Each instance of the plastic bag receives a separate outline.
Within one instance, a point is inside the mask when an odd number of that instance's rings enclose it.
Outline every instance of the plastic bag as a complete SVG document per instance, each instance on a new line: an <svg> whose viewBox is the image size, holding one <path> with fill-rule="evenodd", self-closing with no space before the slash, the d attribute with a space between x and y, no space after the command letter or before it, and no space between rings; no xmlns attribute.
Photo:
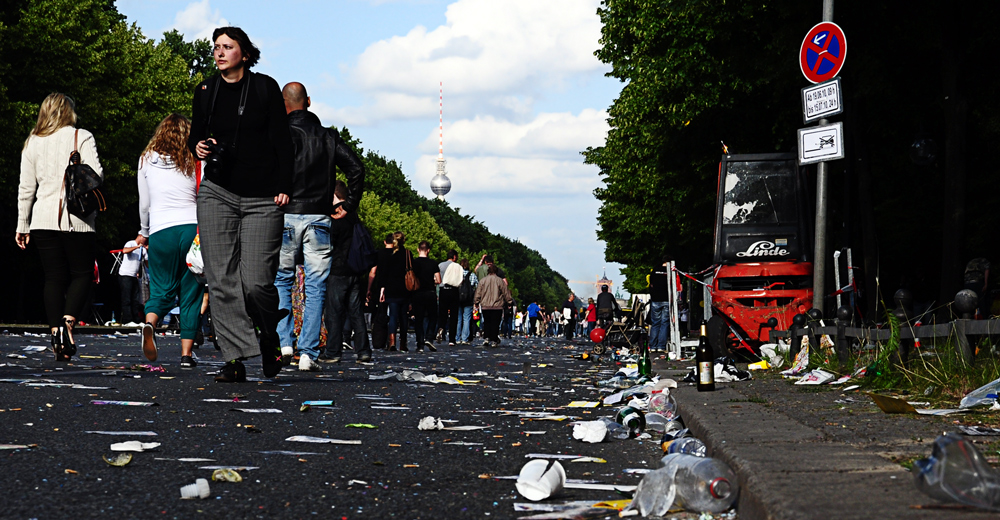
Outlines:
<svg viewBox="0 0 1000 520"><path fill-rule="evenodd" d="M960 435L955 433L948 433L937 438L934 443L931 456L914 463L916 486L921 492L938 500L946 502L955 502L992 511L1000 511L1000 475L985 460L975 447Z"/></svg>
<svg viewBox="0 0 1000 520"><path fill-rule="evenodd" d="M960 402L960 409L964 409L982 405L991 405L997 402L997 397L1000 392L1000 379L997 379L967 394Z"/></svg>

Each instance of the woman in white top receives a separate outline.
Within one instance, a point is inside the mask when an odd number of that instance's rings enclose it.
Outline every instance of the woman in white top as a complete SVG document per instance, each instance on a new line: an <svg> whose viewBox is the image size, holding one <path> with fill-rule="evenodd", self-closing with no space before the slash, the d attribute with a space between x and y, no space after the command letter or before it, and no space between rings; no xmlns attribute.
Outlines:
<svg viewBox="0 0 1000 520"><path fill-rule="evenodd" d="M18 218L15 239L22 251L31 242L37 248L45 276L44 291L45 308L52 334L52 345L57 361L68 361L76 352L72 329L86 302L94 272L96 237L93 215L84 220L70 214L65 202L65 170L75 145L80 154L82 163L90 166L99 176L103 176L93 135L86 130L75 128L77 117L72 99L62 93L52 93L42 102L37 122L25 143L22 152L18 193Z"/></svg>
<svg viewBox="0 0 1000 520"><path fill-rule="evenodd" d="M196 364L191 353L199 321L200 308L204 290L203 285L186 266L186 255L197 232L197 218L196 197L200 178L198 164L186 145L191 125L188 119L178 114L172 114L159 123L139 162L138 182L141 229L136 241L141 245L148 245L150 281L150 297L145 306L146 318L141 330L143 352L151 362L157 359L154 331L159 319L174 307L174 299L178 297L180 309L181 368L193 368Z"/></svg>

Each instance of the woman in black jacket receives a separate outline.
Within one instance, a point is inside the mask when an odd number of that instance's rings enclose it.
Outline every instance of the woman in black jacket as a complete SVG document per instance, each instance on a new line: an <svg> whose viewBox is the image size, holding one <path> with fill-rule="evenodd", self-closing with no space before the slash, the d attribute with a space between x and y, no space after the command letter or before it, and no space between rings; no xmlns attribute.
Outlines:
<svg viewBox="0 0 1000 520"><path fill-rule="evenodd" d="M277 81L267 76L251 72L250 68L258 61L260 53L243 30L235 27L220 27L213 32L214 58L220 74L199 84L194 95L192 128L188 145L198 158L206 160L205 176L198 195L198 217L201 247L219 345L227 362L215 380L222 382L239 382L247 380L242 360L261 354L264 376L273 378L283 367L276 324L289 312L279 308L278 294L274 285L283 230L283 214L280 207L288 203L293 167L293 149L283 100ZM254 328L259 329L259 341Z"/></svg>

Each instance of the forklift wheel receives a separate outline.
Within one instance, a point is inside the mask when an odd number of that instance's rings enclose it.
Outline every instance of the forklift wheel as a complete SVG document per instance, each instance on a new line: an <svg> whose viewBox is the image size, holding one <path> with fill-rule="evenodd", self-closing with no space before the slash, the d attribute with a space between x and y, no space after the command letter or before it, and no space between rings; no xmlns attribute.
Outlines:
<svg viewBox="0 0 1000 520"><path fill-rule="evenodd" d="M707 326L707 331L709 344L712 348L714 358L731 355L731 351L728 345L733 338L730 329L724 320L718 316L712 316L709 320Z"/></svg>

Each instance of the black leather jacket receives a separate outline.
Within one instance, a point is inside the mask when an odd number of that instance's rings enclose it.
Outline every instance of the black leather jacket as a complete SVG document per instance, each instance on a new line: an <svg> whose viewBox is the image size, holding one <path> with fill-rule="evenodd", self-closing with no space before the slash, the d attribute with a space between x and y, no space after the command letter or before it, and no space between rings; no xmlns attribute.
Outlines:
<svg viewBox="0 0 1000 520"><path fill-rule="evenodd" d="M288 114L288 118L294 150L294 171L289 203L283 208L286 214L332 214L332 203L337 166L345 174L349 191L346 203L350 211L356 210L364 188L365 169L363 163L350 146L345 144L336 130L323 127L318 117L307 110L297 110Z"/></svg>

